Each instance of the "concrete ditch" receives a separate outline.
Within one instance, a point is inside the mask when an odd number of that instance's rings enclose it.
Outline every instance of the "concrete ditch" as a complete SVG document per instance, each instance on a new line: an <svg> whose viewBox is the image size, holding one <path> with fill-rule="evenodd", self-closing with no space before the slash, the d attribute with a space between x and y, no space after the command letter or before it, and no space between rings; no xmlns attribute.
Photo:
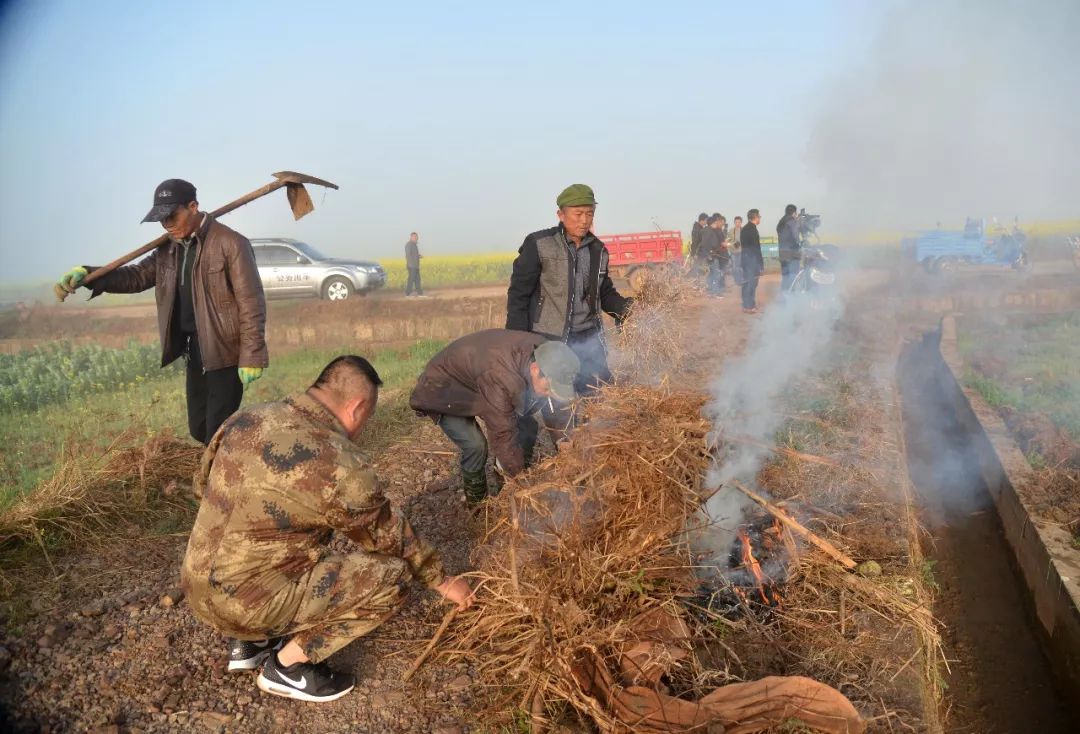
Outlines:
<svg viewBox="0 0 1080 734"><path fill-rule="evenodd" d="M1074 702L1080 702L1080 550L1073 547L1071 534L1058 524L1041 520L1032 513L1023 491L1034 479L1031 467L1000 416L978 393L964 386L964 365L957 347L956 323L952 315L942 319L940 349L943 363L947 371L942 383L960 419L970 433L983 478L992 496L1008 540L1033 601L1039 627L1044 635L1044 647L1059 680Z"/></svg>
<svg viewBox="0 0 1080 734"><path fill-rule="evenodd" d="M1024 484L1032 479L1031 467L993 408L963 386L964 369L957 350L955 321L951 317L904 348L898 366L908 471L927 533L925 577L938 588L933 611L943 624L942 643L948 662L941 671L948 688L943 705L945 729L990 734L1020 732L1080 732L1080 667L1080 615L1077 611L1080 553L1070 547L1071 539L1062 528L1036 520L1023 500Z"/></svg>

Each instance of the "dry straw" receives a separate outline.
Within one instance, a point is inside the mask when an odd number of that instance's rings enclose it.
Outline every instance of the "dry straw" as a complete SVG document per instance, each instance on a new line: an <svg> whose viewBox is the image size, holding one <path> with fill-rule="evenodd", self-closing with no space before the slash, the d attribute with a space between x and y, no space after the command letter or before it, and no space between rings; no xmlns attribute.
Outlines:
<svg viewBox="0 0 1080 734"><path fill-rule="evenodd" d="M695 393L669 393L638 387L606 388L604 399L586 406L587 426L575 434L572 448L530 473L526 480L509 482L500 496L490 502L487 534L477 557L481 604L461 616L444 647L477 665L482 681L492 693L492 720L508 722L519 712L530 712L536 723L547 717L547 704L562 701L608 730L617 723L575 684L570 668L583 650L604 654L630 638L629 621L648 609L665 606L678 615L676 596L691 591L694 584L679 540L686 522L696 507L698 486L708 460L705 443L708 424L699 417L704 397Z"/></svg>
<svg viewBox="0 0 1080 734"><path fill-rule="evenodd" d="M151 494L174 482L189 482L197 466L202 447L177 439L171 432L148 436L144 426L136 423L119 434L103 449L81 445L64 445L52 475L0 513L0 543L11 540L43 544L44 538L60 535L85 541L96 537L111 538L115 536L115 523L122 518L132 518L152 511Z"/></svg>
<svg viewBox="0 0 1080 734"><path fill-rule="evenodd" d="M640 278L630 310L611 342L611 365L616 374L631 376L638 383L659 383L678 366L686 355L685 332L690 321L685 317L689 300L701 295L703 290L699 281L674 268L648 269Z"/></svg>

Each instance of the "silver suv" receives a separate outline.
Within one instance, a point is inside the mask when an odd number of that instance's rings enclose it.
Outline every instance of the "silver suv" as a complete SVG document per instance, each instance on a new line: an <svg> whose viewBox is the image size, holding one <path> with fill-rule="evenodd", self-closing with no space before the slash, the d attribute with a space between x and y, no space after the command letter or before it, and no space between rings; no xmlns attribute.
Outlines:
<svg viewBox="0 0 1080 734"><path fill-rule="evenodd" d="M266 298L309 296L317 296L327 300L338 301L347 299L355 293L364 294L383 286L386 281L386 274L382 266L375 262L330 258L323 255L308 244L287 238L258 238L251 241Z"/></svg>

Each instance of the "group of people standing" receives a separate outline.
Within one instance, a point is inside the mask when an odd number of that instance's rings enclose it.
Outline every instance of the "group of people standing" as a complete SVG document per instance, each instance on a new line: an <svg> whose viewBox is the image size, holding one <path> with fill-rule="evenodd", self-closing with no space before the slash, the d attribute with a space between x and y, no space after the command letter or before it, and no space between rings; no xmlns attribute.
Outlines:
<svg viewBox="0 0 1080 734"><path fill-rule="evenodd" d="M736 216L729 231L726 217L719 213L707 214L702 212L692 226L690 256L695 272L704 275L708 294L714 297L723 298L726 291L726 278L729 273L735 283L741 287L742 312L750 314L757 313L756 293L759 279L764 270L758 226L761 217L758 209L750 209L747 214L746 224L741 216Z"/></svg>
<svg viewBox="0 0 1080 734"><path fill-rule="evenodd" d="M314 702L334 701L353 689L356 679L325 664L332 654L378 627L405 603L409 581L418 580L461 609L474 603L468 581L445 573L438 552L415 533L408 520L391 507L370 464L355 445L376 410L382 380L372 363L358 355L333 358L308 387L281 399L239 410L243 390L268 367L265 299L249 241L200 209L193 184L174 178L158 186L147 221L162 223L170 241L141 262L119 268L92 283L93 294L155 289L164 365L183 356L187 363L187 407L192 437L207 445L193 484L200 503L180 574L185 597L194 615L228 638L228 671L259 671L256 686L273 695ZM433 420L459 449L464 496L473 506L494 492L485 480L489 440L494 450L497 475L514 476L530 464L541 421L562 451L575 424L570 405L610 379L602 326L604 312L621 322L633 302L619 294L608 275L608 250L591 230L596 203L591 187L575 183L557 197L559 225L529 234L518 252L508 290L506 328L481 331L454 341L428 363L409 399L414 411ZM406 248L410 292L420 292L418 235L413 233ZM78 266L63 275L58 284L71 294L82 286L93 266ZM347 553L329 545L336 535L356 544Z"/></svg>

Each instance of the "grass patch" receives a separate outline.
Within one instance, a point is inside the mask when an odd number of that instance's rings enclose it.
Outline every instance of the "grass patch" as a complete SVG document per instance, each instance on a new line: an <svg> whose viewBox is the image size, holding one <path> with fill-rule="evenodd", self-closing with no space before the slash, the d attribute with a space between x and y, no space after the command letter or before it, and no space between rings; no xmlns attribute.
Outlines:
<svg viewBox="0 0 1080 734"><path fill-rule="evenodd" d="M989 405L996 408L1007 406L1015 406L1019 401L1017 396L1012 395L1000 384L994 380L969 369L964 379L965 384L980 394Z"/></svg>
<svg viewBox="0 0 1080 734"><path fill-rule="evenodd" d="M1074 440L1080 440L1080 352L1080 313L1046 317L1020 324L1004 324L979 321L965 322L958 345L966 363L973 366L965 376L965 383L996 408L1006 407L1024 412L1045 414L1056 425L1068 432Z"/></svg>
<svg viewBox="0 0 1080 734"><path fill-rule="evenodd" d="M939 584L937 583L934 572L934 567L938 564L936 560L923 558L919 566L919 573L925 587L935 592L940 590Z"/></svg>

